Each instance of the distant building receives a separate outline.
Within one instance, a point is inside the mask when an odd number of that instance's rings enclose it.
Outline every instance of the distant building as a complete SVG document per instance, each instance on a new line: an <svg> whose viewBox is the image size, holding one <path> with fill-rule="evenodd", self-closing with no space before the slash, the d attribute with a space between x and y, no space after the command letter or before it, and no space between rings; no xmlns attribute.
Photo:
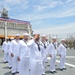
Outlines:
<svg viewBox="0 0 75 75"><path fill-rule="evenodd" d="M26 32L30 34L31 37L32 33L32 29L29 21L18 20L16 19L6 18L8 19L2 18L0 16L0 45L2 43L4 38L5 38L5 22L7 26L7 36L10 37L14 37L14 35L18 33L22 35L22 34Z"/></svg>

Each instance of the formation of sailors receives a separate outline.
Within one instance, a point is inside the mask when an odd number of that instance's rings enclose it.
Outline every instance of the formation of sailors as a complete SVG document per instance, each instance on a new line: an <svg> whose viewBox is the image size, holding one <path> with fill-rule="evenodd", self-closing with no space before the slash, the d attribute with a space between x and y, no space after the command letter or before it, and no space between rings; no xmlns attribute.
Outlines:
<svg viewBox="0 0 75 75"><path fill-rule="evenodd" d="M8 62L9 69L11 69L12 75L16 75L14 74L19 73L19 75L45 75L45 63L47 62L47 58L49 55L50 59L50 71L52 74L57 73L55 69L56 58L57 54L60 56L60 69L61 71L65 69L66 69L65 66L66 51L65 42L67 40L63 39L62 38L61 43L58 47L57 38L55 37L52 38L52 42L50 43L49 44L48 39L46 35L42 35L40 40L40 34L36 32L33 33L33 38L29 39L29 35L28 33L24 33L23 35L23 39L21 41L20 39L20 35L18 34L15 35L15 40L14 38L10 38L9 42L7 37L6 41L3 42L2 49L4 53L4 63L7 63Z"/></svg>

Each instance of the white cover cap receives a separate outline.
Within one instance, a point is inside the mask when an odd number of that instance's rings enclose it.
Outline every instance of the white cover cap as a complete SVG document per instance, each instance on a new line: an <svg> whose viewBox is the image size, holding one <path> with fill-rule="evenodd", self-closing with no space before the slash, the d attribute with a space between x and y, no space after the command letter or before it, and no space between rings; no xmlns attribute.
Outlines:
<svg viewBox="0 0 75 75"><path fill-rule="evenodd" d="M20 36L20 34L16 34L15 36Z"/></svg>
<svg viewBox="0 0 75 75"><path fill-rule="evenodd" d="M46 37L46 35L44 34L40 37Z"/></svg>
<svg viewBox="0 0 75 75"><path fill-rule="evenodd" d="M33 35L37 34L41 34L40 33L36 31L37 32L33 32Z"/></svg>
<svg viewBox="0 0 75 75"><path fill-rule="evenodd" d="M61 41L66 41L66 39L61 39Z"/></svg>
<svg viewBox="0 0 75 75"><path fill-rule="evenodd" d="M14 37L10 37L11 40L15 38Z"/></svg>
<svg viewBox="0 0 75 75"><path fill-rule="evenodd" d="M53 39L58 39L55 37L55 36L51 38Z"/></svg>
<svg viewBox="0 0 75 75"><path fill-rule="evenodd" d="M23 36L29 36L29 34L28 33L24 33Z"/></svg>

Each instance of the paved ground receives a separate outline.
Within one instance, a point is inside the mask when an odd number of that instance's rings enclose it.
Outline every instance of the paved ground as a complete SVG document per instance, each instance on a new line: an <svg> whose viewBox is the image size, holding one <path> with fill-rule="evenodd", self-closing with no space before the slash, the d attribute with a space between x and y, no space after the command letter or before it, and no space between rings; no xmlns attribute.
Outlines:
<svg viewBox="0 0 75 75"><path fill-rule="evenodd" d="M61 71L59 69L59 57L57 55L56 66L57 73L53 74L56 75L74 75L75 73L75 50L73 49L70 50L69 48L67 51L66 63L65 63L67 70ZM1 51L1 47L0 50L0 75L11 75L10 71L12 70L8 69L8 64L4 64L3 61L3 52ZM47 75L52 75L49 70L49 65L50 67L49 63L50 59L48 57L48 63L46 63L46 72L45 70L46 74ZM15 74L18 75L20 74Z"/></svg>

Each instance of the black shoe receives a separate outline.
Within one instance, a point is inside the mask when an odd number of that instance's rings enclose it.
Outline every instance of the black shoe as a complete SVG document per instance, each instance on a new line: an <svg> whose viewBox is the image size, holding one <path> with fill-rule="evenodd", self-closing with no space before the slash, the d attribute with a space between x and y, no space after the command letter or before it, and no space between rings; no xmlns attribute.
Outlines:
<svg viewBox="0 0 75 75"><path fill-rule="evenodd" d="M12 67L9 67L10 70Z"/></svg>
<svg viewBox="0 0 75 75"><path fill-rule="evenodd" d="M50 73L54 74L53 70L52 72L51 70Z"/></svg>
<svg viewBox="0 0 75 75"><path fill-rule="evenodd" d="M63 71L63 69L59 69L62 71Z"/></svg>
<svg viewBox="0 0 75 75"><path fill-rule="evenodd" d="M48 63L47 61L46 63Z"/></svg>
<svg viewBox="0 0 75 75"><path fill-rule="evenodd" d="M8 63L8 61L7 61L3 63Z"/></svg>
<svg viewBox="0 0 75 75"><path fill-rule="evenodd" d="M20 72L15 72L18 73Z"/></svg>
<svg viewBox="0 0 75 75"><path fill-rule="evenodd" d="M12 73L12 75L15 75L15 73Z"/></svg>
<svg viewBox="0 0 75 75"><path fill-rule="evenodd" d="M68 70L65 68L63 68L63 70Z"/></svg>
<svg viewBox="0 0 75 75"><path fill-rule="evenodd" d="M52 71L55 73L57 73L57 71Z"/></svg>

